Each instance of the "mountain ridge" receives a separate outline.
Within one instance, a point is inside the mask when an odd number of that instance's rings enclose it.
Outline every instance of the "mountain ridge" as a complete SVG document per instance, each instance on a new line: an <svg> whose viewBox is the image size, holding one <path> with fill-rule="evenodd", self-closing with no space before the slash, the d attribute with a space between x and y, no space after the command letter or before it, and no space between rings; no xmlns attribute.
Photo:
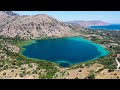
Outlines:
<svg viewBox="0 0 120 90"><path fill-rule="evenodd" d="M84 27L93 26L98 26L107 25L111 24L100 20L85 21L83 20L76 20L72 21L68 21L64 23L71 24L79 24L79 25Z"/></svg>
<svg viewBox="0 0 120 90"><path fill-rule="evenodd" d="M72 29L61 21L59 21L56 19L52 17L45 14L31 15L33 16L23 15L19 15L12 13L14 14L10 14L2 19L1 22L7 21L5 23L1 24L0 25L1 29L0 30L0 35L7 37L9 37L16 38L14 37L19 36L21 38L28 39L33 38L31 39L46 37L57 37L68 36L72 34ZM6 12L0 12L1 13L4 13L1 15L0 13L1 16L3 16L3 14L6 14Z"/></svg>
<svg viewBox="0 0 120 90"><path fill-rule="evenodd" d="M79 31L79 34L81 30L87 30L86 27L91 26L102 25L106 25L110 24L99 20L88 21L78 20L71 21L65 22L63 22L58 20L53 17L46 14L29 15L20 15L11 11L0 11L0 35L2 36L14 38L17 36L18 37L26 39L32 39L48 37L59 37L74 36L73 32Z"/></svg>

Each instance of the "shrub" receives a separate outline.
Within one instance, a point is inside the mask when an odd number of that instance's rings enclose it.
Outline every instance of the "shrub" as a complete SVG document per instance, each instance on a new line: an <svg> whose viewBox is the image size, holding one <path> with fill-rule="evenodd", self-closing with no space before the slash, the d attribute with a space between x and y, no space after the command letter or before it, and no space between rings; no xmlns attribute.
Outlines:
<svg viewBox="0 0 120 90"><path fill-rule="evenodd" d="M33 70L32 74L37 74L37 70Z"/></svg>
<svg viewBox="0 0 120 90"><path fill-rule="evenodd" d="M75 79L80 79L77 77L75 77Z"/></svg>
<svg viewBox="0 0 120 90"><path fill-rule="evenodd" d="M20 77L23 77L24 76L23 73L20 73Z"/></svg>
<svg viewBox="0 0 120 90"><path fill-rule="evenodd" d="M15 62L13 62L12 65L17 65L17 63Z"/></svg>
<svg viewBox="0 0 120 90"><path fill-rule="evenodd" d="M90 64L88 63L86 63L85 66L90 67Z"/></svg>
<svg viewBox="0 0 120 90"><path fill-rule="evenodd" d="M29 71L25 74L30 74L30 71Z"/></svg>
<svg viewBox="0 0 120 90"><path fill-rule="evenodd" d="M3 75L6 75L6 73L3 73Z"/></svg>
<svg viewBox="0 0 120 90"><path fill-rule="evenodd" d="M82 70L77 71L80 72L82 72Z"/></svg>
<svg viewBox="0 0 120 90"><path fill-rule="evenodd" d="M80 63L79 68L83 68L85 67L81 64Z"/></svg>
<svg viewBox="0 0 120 90"><path fill-rule="evenodd" d="M111 64L113 65L107 65L104 67L110 70L108 71L114 71L115 67L116 69L115 65Z"/></svg>
<svg viewBox="0 0 120 90"><path fill-rule="evenodd" d="M20 73L20 77L21 77L25 76L25 72L23 71L24 72Z"/></svg>
<svg viewBox="0 0 120 90"><path fill-rule="evenodd" d="M39 66L35 69L37 70L40 70L41 68Z"/></svg>
<svg viewBox="0 0 120 90"><path fill-rule="evenodd" d="M25 70L25 68L21 68L21 70Z"/></svg>
<svg viewBox="0 0 120 90"><path fill-rule="evenodd" d="M0 67L2 67L4 66L0 64Z"/></svg>
<svg viewBox="0 0 120 90"><path fill-rule="evenodd" d="M11 70L11 72L14 72L14 70Z"/></svg>
<svg viewBox="0 0 120 90"><path fill-rule="evenodd" d="M18 67L15 67L15 69L18 69Z"/></svg>
<svg viewBox="0 0 120 90"><path fill-rule="evenodd" d="M110 72L115 71L113 69L109 69L108 72Z"/></svg>
<svg viewBox="0 0 120 90"><path fill-rule="evenodd" d="M8 65L6 65L5 67L4 65L4 70L8 69Z"/></svg>
<svg viewBox="0 0 120 90"><path fill-rule="evenodd" d="M28 64L28 65L31 69L33 66L34 65Z"/></svg>
<svg viewBox="0 0 120 90"><path fill-rule="evenodd" d="M104 70L104 68L100 68L96 73L100 72L100 71Z"/></svg>
<svg viewBox="0 0 120 90"><path fill-rule="evenodd" d="M95 75L92 73L90 73L87 77L87 79L95 79Z"/></svg>

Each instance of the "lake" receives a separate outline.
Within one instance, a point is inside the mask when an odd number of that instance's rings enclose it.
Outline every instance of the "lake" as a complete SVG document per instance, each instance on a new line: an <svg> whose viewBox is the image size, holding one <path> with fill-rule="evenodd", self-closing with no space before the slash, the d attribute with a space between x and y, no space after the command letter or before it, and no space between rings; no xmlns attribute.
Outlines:
<svg viewBox="0 0 120 90"><path fill-rule="evenodd" d="M120 24L110 24L112 25L99 26L91 26L87 28L96 29L111 30L120 30Z"/></svg>
<svg viewBox="0 0 120 90"><path fill-rule="evenodd" d="M71 65L81 63L79 62L84 62L90 60L94 60L100 57L108 55L110 53L107 50L100 45L98 44L96 44L88 40L78 37L69 37L71 38L66 38L50 39L38 40L34 40L33 43L32 43L28 45L23 46L24 50L22 53L24 56L31 58L47 60L53 62L57 63L58 64L63 67L67 67Z"/></svg>

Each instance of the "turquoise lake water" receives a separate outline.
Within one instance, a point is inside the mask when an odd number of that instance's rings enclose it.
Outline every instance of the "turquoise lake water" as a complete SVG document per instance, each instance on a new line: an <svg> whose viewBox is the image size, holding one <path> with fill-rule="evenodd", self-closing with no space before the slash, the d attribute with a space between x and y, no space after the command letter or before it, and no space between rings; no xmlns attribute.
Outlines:
<svg viewBox="0 0 120 90"><path fill-rule="evenodd" d="M99 26L91 26L87 28L96 29L111 30L120 30L120 24L110 24L112 25Z"/></svg>
<svg viewBox="0 0 120 90"><path fill-rule="evenodd" d="M100 45L98 44L96 44L88 40L78 37L73 37L69 38L65 38L51 39L41 40L37 40L33 41L33 43L29 45L25 46L22 47L26 49L21 53L25 56L31 58L41 59L51 61L56 63L60 65L60 66L67 67L70 65L75 64L79 64L77 63L84 62L90 60L94 60L102 56L105 56L109 54L109 52L104 48Z"/></svg>

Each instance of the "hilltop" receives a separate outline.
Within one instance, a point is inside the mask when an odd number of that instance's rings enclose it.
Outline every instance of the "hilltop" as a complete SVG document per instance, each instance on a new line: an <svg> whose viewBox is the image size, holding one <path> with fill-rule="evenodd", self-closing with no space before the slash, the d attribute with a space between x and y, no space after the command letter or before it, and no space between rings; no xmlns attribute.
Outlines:
<svg viewBox="0 0 120 90"><path fill-rule="evenodd" d="M2 36L16 38L14 37L18 37L26 39L32 39L46 37L57 37L68 36L72 34L72 29L68 26L62 22L57 20L54 18L50 16L44 14L40 14L31 16L25 15L19 15L10 11L1 11L0 14L0 29L1 27L0 34Z"/></svg>

